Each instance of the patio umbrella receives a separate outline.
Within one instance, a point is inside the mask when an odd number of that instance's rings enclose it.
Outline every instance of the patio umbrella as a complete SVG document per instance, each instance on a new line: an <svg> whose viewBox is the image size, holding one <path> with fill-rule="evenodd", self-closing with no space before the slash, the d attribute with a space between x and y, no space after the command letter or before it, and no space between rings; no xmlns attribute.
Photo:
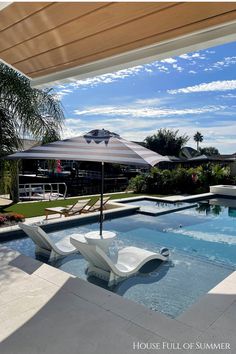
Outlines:
<svg viewBox="0 0 236 354"><path fill-rule="evenodd" d="M72 160L83 161L100 162L102 167L101 172L101 191L100 226L100 235L102 238L103 222L103 210L104 176L104 163L116 163L128 165L140 165L153 166L162 161L169 161L169 158L156 153L137 144L126 140L122 138L118 135L107 130L102 129L100 130L93 130L84 135L77 137L54 142L44 145L31 148L22 152L18 152L7 157L9 159L34 159L57 160Z"/></svg>

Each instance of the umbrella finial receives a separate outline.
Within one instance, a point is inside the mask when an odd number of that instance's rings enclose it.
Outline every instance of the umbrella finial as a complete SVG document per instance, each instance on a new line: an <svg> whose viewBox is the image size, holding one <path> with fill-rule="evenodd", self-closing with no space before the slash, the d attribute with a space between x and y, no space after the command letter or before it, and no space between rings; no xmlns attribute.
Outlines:
<svg viewBox="0 0 236 354"><path fill-rule="evenodd" d="M94 137L101 138L119 137L119 135L113 132L110 132L110 131L103 128L101 129L96 129L92 130L83 136L87 137L91 137L90 138Z"/></svg>
<svg viewBox="0 0 236 354"><path fill-rule="evenodd" d="M103 128L104 129L96 129L92 130L86 134L84 136L88 143L89 143L93 140L94 142L98 144L102 142L105 142L105 144L108 144L110 138L114 137L120 139L120 136L117 134L109 131Z"/></svg>

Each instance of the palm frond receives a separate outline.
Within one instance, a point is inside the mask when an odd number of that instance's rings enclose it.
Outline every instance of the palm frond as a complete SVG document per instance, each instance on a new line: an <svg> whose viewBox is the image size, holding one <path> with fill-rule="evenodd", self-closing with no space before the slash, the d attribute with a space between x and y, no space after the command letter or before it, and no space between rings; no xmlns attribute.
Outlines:
<svg viewBox="0 0 236 354"><path fill-rule="evenodd" d="M53 90L50 89L46 90L42 90L31 88L29 80L0 62L0 103L5 112L8 111L8 116L15 124L14 129L16 129L19 135L23 135L27 134L39 139L46 134L50 134L50 131L57 131L59 135L62 128L64 117L62 107L59 101L54 98Z"/></svg>

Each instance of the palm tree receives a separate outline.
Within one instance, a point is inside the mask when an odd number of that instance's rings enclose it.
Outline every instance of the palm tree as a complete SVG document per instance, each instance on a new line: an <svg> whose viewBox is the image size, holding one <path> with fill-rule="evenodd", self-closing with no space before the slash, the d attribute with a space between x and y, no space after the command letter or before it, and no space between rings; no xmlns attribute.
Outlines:
<svg viewBox="0 0 236 354"><path fill-rule="evenodd" d="M30 87L30 82L26 77L15 71L4 64L0 62L0 157L4 156L15 151L21 147L22 140L25 136L34 138L39 141L41 141L42 137L55 135L60 136L64 116L61 104L55 97L54 92L50 89L42 90Z"/></svg>
<svg viewBox="0 0 236 354"><path fill-rule="evenodd" d="M203 135L199 132L197 131L195 135L194 136L194 140L197 144L197 150L199 150L199 142L202 142L203 140Z"/></svg>

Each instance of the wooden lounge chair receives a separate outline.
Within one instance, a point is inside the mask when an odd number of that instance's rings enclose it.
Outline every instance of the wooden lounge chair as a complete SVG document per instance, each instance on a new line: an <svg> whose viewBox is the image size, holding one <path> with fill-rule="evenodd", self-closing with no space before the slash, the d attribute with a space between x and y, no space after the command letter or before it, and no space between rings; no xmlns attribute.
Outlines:
<svg viewBox="0 0 236 354"><path fill-rule="evenodd" d="M50 214L60 214L60 216L61 218L63 214L65 217L72 216L73 216L82 212L85 207L87 207L91 199L85 199L83 200L79 200L72 205L70 205L66 207L57 207L45 208L45 215L47 220L49 215Z"/></svg>
<svg viewBox="0 0 236 354"><path fill-rule="evenodd" d="M97 200L93 202L95 203L88 205L87 205L83 208L82 213L92 212L99 211L101 206L101 200L100 198ZM103 209L107 208L106 207L107 202L110 200L110 197L104 197L103 200Z"/></svg>
<svg viewBox="0 0 236 354"><path fill-rule="evenodd" d="M151 252L147 250L135 247L126 247L118 251L117 259L115 263L108 256L100 247L93 245L87 243L81 242L79 238L74 238L72 234L70 241L78 250L89 263L87 270L87 275L92 275L104 280L108 281L108 286L110 287L116 284L120 281L136 274L144 264L152 260L156 260L167 261L168 259L169 253L168 249L164 248L158 253Z"/></svg>
<svg viewBox="0 0 236 354"><path fill-rule="evenodd" d="M71 244L70 239L71 235L66 236L66 237L59 241L55 242L38 226L33 225L29 225L20 222L18 224L21 229L28 235L35 244L36 248L34 253L44 256L49 257L50 261L58 258L59 257L66 256L74 253L78 253L78 249ZM81 242L86 242L86 241L83 235L73 234L73 239L77 239Z"/></svg>

